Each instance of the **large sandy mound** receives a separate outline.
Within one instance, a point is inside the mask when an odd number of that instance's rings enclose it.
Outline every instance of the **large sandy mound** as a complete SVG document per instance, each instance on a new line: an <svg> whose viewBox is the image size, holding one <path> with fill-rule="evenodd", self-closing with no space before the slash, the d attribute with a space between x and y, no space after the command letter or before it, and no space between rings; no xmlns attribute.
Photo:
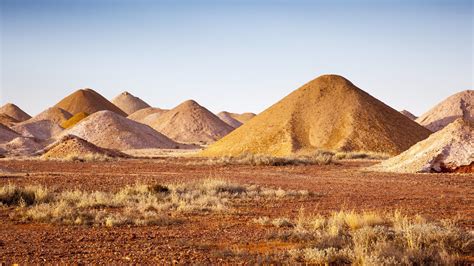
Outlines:
<svg viewBox="0 0 474 266"><path fill-rule="evenodd" d="M244 113L240 114L236 113L229 113L230 116L243 124L247 122L251 119L255 117L256 115L256 114L249 112Z"/></svg>
<svg viewBox="0 0 474 266"><path fill-rule="evenodd" d="M160 115L164 113L169 110L152 107L149 107L137 111L133 113L126 118L128 118L135 121L143 123L146 117L150 116L150 115L154 114L156 115L152 117L156 119L159 115ZM149 118L150 120L153 118Z"/></svg>
<svg viewBox="0 0 474 266"><path fill-rule="evenodd" d="M36 121L26 121L16 125L11 128L25 137L31 137L36 138L42 140L46 140L51 138L57 135L63 131L63 128L56 123L50 120L40 120Z"/></svg>
<svg viewBox="0 0 474 266"><path fill-rule="evenodd" d="M217 115L222 121L226 122L226 123L234 128L236 128L242 125L243 123L239 121L232 117L231 113L224 111L217 114Z"/></svg>
<svg viewBox="0 0 474 266"><path fill-rule="evenodd" d="M29 115L14 104L10 103L8 103L1 107L0 108L0 112L1 114L5 114L11 117L20 122L27 120L31 118L31 116Z"/></svg>
<svg viewBox="0 0 474 266"><path fill-rule="evenodd" d="M137 111L145 108L150 107L148 104L139 98L135 96L134 96L128 92L123 92L114 98L111 102L121 109L122 110L128 115L129 115Z"/></svg>
<svg viewBox="0 0 474 266"><path fill-rule="evenodd" d="M410 119L412 120L416 120L418 118L415 115L410 112L406 110L403 110L399 112L404 115Z"/></svg>
<svg viewBox="0 0 474 266"><path fill-rule="evenodd" d="M443 128L455 120L461 117L468 120L474 121L474 90L466 90L453 95L449 97L415 120L420 124L433 131L437 131Z"/></svg>
<svg viewBox="0 0 474 266"><path fill-rule="evenodd" d="M460 169L463 171L468 168L474 170L473 164L474 160L474 123L460 118L447 126L443 129L433 134L427 139L420 142L415 145L408 150L369 169L380 171L408 173L425 172L443 172L441 171L451 172Z"/></svg>
<svg viewBox="0 0 474 266"><path fill-rule="evenodd" d="M71 117L67 120L61 123L61 127L62 127L65 129L71 128L83 119L87 117L88 115L88 114L84 112L80 112Z"/></svg>
<svg viewBox="0 0 474 266"><path fill-rule="evenodd" d="M0 113L0 123L9 127L10 127L18 123L19 121L13 118L6 114L2 113Z"/></svg>
<svg viewBox="0 0 474 266"><path fill-rule="evenodd" d="M44 144L39 142L36 140L32 138L24 137L17 137L12 140L11 141L6 143L0 144L0 149L4 150L5 152L4 151L5 156L21 156L30 155L44 147Z"/></svg>
<svg viewBox="0 0 474 266"><path fill-rule="evenodd" d="M0 123L0 143L3 143L8 142L18 137L20 137L20 134L19 134L8 127Z"/></svg>
<svg viewBox="0 0 474 266"><path fill-rule="evenodd" d="M234 129L214 114L194 101L192 100L188 100L163 114L150 124L153 128L176 141L185 143L206 144L211 143L223 137Z"/></svg>
<svg viewBox="0 0 474 266"><path fill-rule="evenodd" d="M121 150L149 148L164 148L168 149L186 147L171 140L165 136L146 125L128 119L110 111L101 111L90 115L70 129L64 131L62 135L70 134L75 135L88 141L100 147Z"/></svg>
<svg viewBox="0 0 474 266"><path fill-rule="evenodd" d="M63 109L67 111L72 114L83 112L90 114L103 110L107 110L112 111L118 114L123 116L127 116L127 114L108 100L98 93L91 89L80 89L66 97L56 104L55 106Z"/></svg>
<svg viewBox="0 0 474 266"><path fill-rule="evenodd" d="M298 153L311 153L318 149L344 151L362 151L393 154L397 154L407 149L415 143L428 137L431 132L358 88L341 76L333 75L324 75L306 84L229 134L203 151L202 155L211 156L240 155L244 153L263 154L277 156L286 156Z"/></svg>
<svg viewBox="0 0 474 266"><path fill-rule="evenodd" d="M68 112L58 107L51 107L37 115L23 122L23 123L34 122L42 120L49 120L55 123L60 124L65 121L72 117L72 115Z"/></svg>
<svg viewBox="0 0 474 266"><path fill-rule="evenodd" d="M52 144L45 148L42 152L42 158L49 159L64 159L70 157L77 157L81 158L92 155L98 156L117 157L130 157L123 153L109 149L101 148L85 140L73 135L66 135Z"/></svg>

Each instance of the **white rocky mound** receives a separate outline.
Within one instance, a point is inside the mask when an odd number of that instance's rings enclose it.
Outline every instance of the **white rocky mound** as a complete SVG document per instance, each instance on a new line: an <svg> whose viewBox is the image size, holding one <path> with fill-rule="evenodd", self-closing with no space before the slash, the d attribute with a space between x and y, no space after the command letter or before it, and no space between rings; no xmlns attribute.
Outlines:
<svg viewBox="0 0 474 266"><path fill-rule="evenodd" d="M122 150L152 148L163 148L167 149L182 148L186 148L187 146L177 143L148 126L126 118L111 111L99 111L82 120L73 127L63 132L59 137L69 134L77 136L100 147L104 148Z"/></svg>
<svg viewBox="0 0 474 266"><path fill-rule="evenodd" d="M63 128L56 123L50 120L41 120L37 121L31 121L33 122L26 121L16 125L11 128L25 137L31 137L36 138L42 140L46 140L56 136L62 132Z"/></svg>
<svg viewBox="0 0 474 266"><path fill-rule="evenodd" d="M368 169L377 171L406 173L429 172L470 172L473 170L474 156L474 122L462 119L458 119L443 129L433 134L425 140L419 142L406 151L397 156L387 160Z"/></svg>

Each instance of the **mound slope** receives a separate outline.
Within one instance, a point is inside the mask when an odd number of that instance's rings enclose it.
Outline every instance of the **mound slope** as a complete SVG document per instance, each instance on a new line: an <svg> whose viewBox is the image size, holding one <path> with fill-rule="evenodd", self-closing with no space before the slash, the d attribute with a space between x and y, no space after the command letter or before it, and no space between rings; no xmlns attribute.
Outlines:
<svg viewBox="0 0 474 266"><path fill-rule="evenodd" d="M43 120L49 120L55 123L60 124L65 121L72 117L72 115L68 112L58 107L50 107L39 114L23 122L24 123L29 123L38 121Z"/></svg>
<svg viewBox="0 0 474 266"><path fill-rule="evenodd" d="M454 94L438 104L427 112L415 120L420 124L433 131L437 131L443 128L455 120L462 117L463 118L474 122L474 90L467 90Z"/></svg>
<svg viewBox="0 0 474 266"><path fill-rule="evenodd" d="M23 137L19 136L10 141L6 143L0 144L0 149L4 150L5 151L5 155L10 156L18 156L31 155L38 150L44 147L44 144L38 142L34 139L26 137Z"/></svg>
<svg viewBox="0 0 474 266"><path fill-rule="evenodd" d="M41 157L47 159L62 159L73 156L76 157L84 157L90 155L100 155L110 157L128 157L128 156L118 151L113 150L109 149L101 148L83 139L73 135L66 135L49 146L43 150Z"/></svg>
<svg viewBox="0 0 474 266"><path fill-rule="evenodd" d="M64 129L67 129L72 127L82 120L88 116L88 114L84 112L80 112L71 117L67 120L62 122L61 125Z"/></svg>
<svg viewBox="0 0 474 266"><path fill-rule="evenodd" d="M152 107L148 107L143 109L142 109L135 112L131 114L126 118L128 118L135 121L143 123L146 117L151 116L149 115L155 114L154 118L156 119L160 115L164 113L169 110Z"/></svg>
<svg viewBox="0 0 474 266"><path fill-rule="evenodd" d="M355 86L345 78L335 75L325 75L315 79L293 92L222 139L207 148L200 154L208 156L240 155L244 153L263 154L278 156L286 156L298 153L312 153L317 149L347 151L363 151L393 154L397 154L407 149L415 143L428 137L431 132Z"/></svg>
<svg viewBox="0 0 474 266"><path fill-rule="evenodd" d="M412 120L416 120L418 118L415 115L410 112L406 110L403 110L399 112L404 115L410 119Z"/></svg>
<svg viewBox="0 0 474 266"><path fill-rule="evenodd" d="M31 118L31 116L29 115L14 104L10 103L8 103L0 107L0 112L1 114L5 114L16 120L20 122L27 120Z"/></svg>
<svg viewBox="0 0 474 266"><path fill-rule="evenodd" d="M0 124L0 143L3 143L8 142L18 137L20 137L20 134L19 134L8 127L2 124Z"/></svg>
<svg viewBox="0 0 474 266"><path fill-rule="evenodd" d="M14 125L19 122L19 121L13 118L6 114L2 113L0 113L0 123L9 127L13 126Z"/></svg>
<svg viewBox="0 0 474 266"><path fill-rule="evenodd" d="M59 134L64 130L56 123L50 120L40 120L36 121L26 121L16 125L11 128L25 137L31 137L36 138L42 140L46 140L51 138Z"/></svg>
<svg viewBox="0 0 474 266"><path fill-rule="evenodd" d="M62 136L70 134L75 135L96 145L103 148L122 150L132 149L155 148L162 148L171 149L179 147L186 148L186 146L177 143L146 125L131 120L110 111L101 111L90 115L71 128L63 132Z"/></svg>
<svg viewBox="0 0 474 266"><path fill-rule="evenodd" d="M148 104L139 98L135 96L134 96L128 92L123 92L114 98L111 102L122 110L128 115L129 115L137 111L145 108L150 107Z"/></svg>
<svg viewBox="0 0 474 266"><path fill-rule="evenodd" d="M224 111L217 114L217 115L221 120L225 122L229 125L234 128L236 128L242 125L243 123L239 121L232 117L231 113Z"/></svg>
<svg viewBox="0 0 474 266"><path fill-rule="evenodd" d="M428 138L416 144L408 150L395 157L389 159L381 163L370 168L371 170L381 171L407 173L426 172L455 172L459 170L464 171L474 172L474 122L460 118L441 130L433 134Z"/></svg>
<svg viewBox="0 0 474 266"><path fill-rule="evenodd" d="M69 95L56 104L55 106L63 109L67 111L72 114L83 112L90 114L100 111L104 110L108 110L116 113L123 116L127 116L127 114L108 100L98 93L91 89L80 89Z"/></svg>
<svg viewBox="0 0 474 266"><path fill-rule="evenodd" d="M179 142L187 143L206 144L211 143L223 137L234 129L214 114L205 108L201 106L196 102L192 100L189 100L184 102L172 109L161 115L154 121L150 123L150 126L172 139Z"/></svg>
<svg viewBox="0 0 474 266"><path fill-rule="evenodd" d="M250 120L251 119L256 116L256 114L248 112L240 114L234 113L229 113L230 116L243 124Z"/></svg>

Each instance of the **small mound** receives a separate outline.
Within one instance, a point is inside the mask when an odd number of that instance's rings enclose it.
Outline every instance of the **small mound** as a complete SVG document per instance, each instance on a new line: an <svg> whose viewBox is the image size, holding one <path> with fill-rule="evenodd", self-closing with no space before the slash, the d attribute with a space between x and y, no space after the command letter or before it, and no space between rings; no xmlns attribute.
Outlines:
<svg viewBox="0 0 474 266"><path fill-rule="evenodd" d="M88 114L84 112L80 112L71 117L67 120L61 123L61 127L65 129L71 128L72 127L82 120L82 119L86 118L89 114Z"/></svg>
<svg viewBox="0 0 474 266"><path fill-rule="evenodd" d="M449 97L415 120L420 124L434 132L440 130L452 122L459 118L463 118L470 121L474 121L474 90L467 90L455 94Z"/></svg>
<svg viewBox="0 0 474 266"><path fill-rule="evenodd" d="M0 113L0 123L9 127L10 127L18 123L19 123L19 121L13 118L6 114L2 113Z"/></svg>
<svg viewBox="0 0 474 266"><path fill-rule="evenodd" d="M108 100L98 93L91 89L80 89L69 95L56 104L55 106L63 109L67 111L72 114L83 112L90 114L100 111L104 110L108 110L116 113L123 116L127 116L127 114Z"/></svg>
<svg viewBox="0 0 474 266"><path fill-rule="evenodd" d="M25 123L36 122L36 121L45 120L49 120L55 123L60 124L65 121L72 117L72 115L68 112L58 107L51 107L37 115L23 122Z"/></svg>
<svg viewBox="0 0 474 266"><path fill-rule="evenodd" d="M8 127L0 123L0 143L3 143L8 142L18 137L20 137L20 134L19 134Z"/></svg>
<svg viewBox="0 0 474 266"><path fill-rule="evenodd" d="M206 144L211 143L223 137L234 129L214 114L194 101L189 100L182 103L176 107L159 116L156 120L150 123L151 127L174 140L185 143Z"/></svg>
<svg viewBox="0 0 474 266"><path fill-rule="evenodd" d="M48 120L41 120L37 121L30 121L32 122L27 121L23 122L12 127L12 129L19 133L25 137L31 137L36 138L42 140L46 140L51 138L57 135L63 131L63 128L56 123L52 121Z"/></svg>
<svg viewBox="0 0 474 266"><path fill-rule="evenodd" d="M129 157L129 156L121 152L109 149L101 148L83 139L73 135L66 135L49 146L42 151L41 158L46 159L65 159L73 157L80 158L86 158L89 156L102 156L114 158L120 157L122 158Z"/></svg>
<svg viewBox="0 0 474 266"><path fill-rule="evenodd" d="M139 110L150 107L148 104L139 98L135 96L134 96L128 92L124 92L114 98L111 102L121 109L122 110L128 115L129 115Z"/></svg>
<svg viewBox="0 0 474 266"><path fill-rule="evenodd" d="M75 135L100 147L119 150L139 149L150 148L163 148L167 149L182 148L187 148L188 146L177 143L146 125L131 120L110 111L101 111L90 115L75 126L63 132L60 137L66 135Z"/></svg>
<svg viewBox="0 0 474 266"><path fill-rule="evenodd" d="M243 123L233 118L231 114L228 112L224 111L217 114L217 115L221 120L225 122L229 125L234 128L237 128L243 124Z"/></svg>
<svg viewBox="0 0 474 266"><path fill-rule="evenodd" d="M5 114L16 120L20 122L27 120L31 118L31 116L29 115L14 104L10 103L8 103L1 107L0 108L0 112L1 114Z"/></svg>
<svg viewBox="0 0 474 266"><path fill-rule="evenodd" d="M149 107L137 111L128 116L127 118L141 123L144 123L145 118L153 114L157 114L152 118L156 118L155 119L160 115L164 113L169 110L152 107Z"/></svg>
<svg viewBox="0 0 474 266"><path fill-rule="evenodd" d="M37 142L36 140L32 138L22 137L17 137L12 140L8 143L0 144L0 148L4 150L5 150L5 155L8 156L21 156L30 155L44 147L42 143Z"/></svg>
<svg viewBox="0 0 474 266"><path fill-rule="evenodd" d="M410 112L406 110L403 110L399 112L404 115L410 119L412 120L416 120L418 118L415 115Z"/></svg>
<svg viewBox="0 0 474 266"><path fill-rule="evenodd" d="M474 152L474 123L460 118L436 133L433 133L429 138L418 143L406 151L397 156L383 162L368 169L377 171L407 173L430 172L473 172Z"/></svg>
<svg viewBox="0 0 474 266"><path fill-rule="evenodd" d="M234 113L229 113L231 117L235 119L243 124L247 122L251 119L255 117L256 115L256 114L249 112L240 114Z"/></svg>

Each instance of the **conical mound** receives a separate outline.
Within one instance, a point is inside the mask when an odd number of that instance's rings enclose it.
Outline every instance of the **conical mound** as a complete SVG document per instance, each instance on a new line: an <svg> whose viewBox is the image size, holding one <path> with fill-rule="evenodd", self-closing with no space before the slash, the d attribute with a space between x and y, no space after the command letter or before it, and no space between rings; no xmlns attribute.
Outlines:
<svg viewBox="0 0 474 266"><path fill-rule="evenodd" d="M156 119L157 117L169 110L152 107L148 107L137 111L127 117L128 118L135 121L142 123L144 123L145 120L146 122L146 118L150 116L151 117L147 119L149 120Z"/></svg>
<svg viewBox="0 0 474 266"><path fill-rule="evenodd" d="M8 142L18 137L21 137L21 135L4 125L2 124L0 124L0 143L3 143Z"/></svg>
<svg viewBox="0 0 474 266"><path fill-rule="evenodd" d="M60 124L65 121L71 118L72 116L70 113L58 107L51 107L37 115L23 122L24 123L34 122L42 120L49 120L55 123Z"/></svg>
<svg viewBox="0 0 474 266"><path fill-rule="evenodd" d="M25 137L31 137L36 138L42 140L46 140L51 138L59 134L64 130L56 123L50 120L39 120L37 121L30 121L32 122L27 121L23 122L12 127L12 129L19 133Z"/></svg>
<svg viewBox="0 0 474 266"><path fill-rule="evenodd" d="M71 117L67 120L61 123L61 127L62 127L65 129L71 128L83 119L87 117L88 115L88 114L84 112L80 112Z"/></svg>
<svg viewBox="0 0 474 266"><path fill-rule="evenodd" d="M236 113L229 113L230 116L243 124L247 122L251 119L255 117L256 115L256 114L249 112L240 114Z"/></svg>
<svg viewBox="0 0 474 266"><path fill-rule="evenodd" d="M463 118L458 119L441 130L433 134L428 138L416 144L408 150L398 155L368 169L379 171L407 173L426 172L474 172L474 122L461 119Z"/></svg>
<svg viewBox="0 0 474 266"><path fill-rule="evenodd" d="M34 139L26 137L17 137L7 143L1 144L0 145L0 149L5 150L4 154L7 156L20 156L31 155L35 152L44 147L44 144L40 143Z"/></svg>
<svg viewBox="0 0 474 266"><path fill-rule="evenodd" d="M204 144L212 143L226 135L233 130L233 128L220 119L214 114L194 101L188 100L163 114L150 124L153 128L176 141L185 143Z"/></svg>
<svg viewBox="0 0 474 266"><path fill-rule="evenodd" d="M100 147L119 150L151 148L164 148L169 149L187 147L171 140L165 136L146 125L133 121L110 111L101 111L90 115L70 129L64 131L61 136L70 134L75 135L88 141Z"/></svg>
<svg viewBox="0 0 474 266"><path fill-rule="evenodd" d="M403 110L399 112L404 115L410 119L412 120L416 120L418 118L415 115L410 112L406 110Z"/></svg>
<svg viewBox="0 0 474 266"><path fill-rule="evenodd" d="M6 114L2 113L0 113L0 123L9 127L10 127L18 123L19 123L19 121L13 118Z"/></svg>
<svg viewBox="0 0 474 266"><path fill-rule="evenodd" d="M229 125L234 128L236 128L244 124L237 120L232 117L231 113L224 111L217 114L217 115L221 120L225 122Z"/></svg>
<svg viewBox="0 0 474 266"><path fill-rule="evenodd" d="M48 159L64 159L70 157L74 157L83 158L92 155L98 156L115 157L129 157L121 152L109 149L101 148L83 139L73 135L66 135L49 146L42 151L41 158Z"/></svg>
<svg viewBox="0 0 474 266"><path fill-rule="evenodd" d="M463 118L474 122L474 90L467 90L455 94L449 97L443 101L438 104L426 113L419 117L416 121L420 124L433 131L437 131L443 128L455 120L462 117Z"/></svg>
<svg viewBox="0 0 474 266"><path fill-rule="evenodd" d="M1 107L0 108L0 114L5 114L11 117L20 122L27 120L31 118L31 116L29 115L14 104L10 103L8 103Z"/></svg>
<svg viewBox="0 0 474 266"><path fill-rule="evenodd" d="M424 128L355 86L351 82L340 76L334 75L324 75L306 84L278 102L202 152L204 156L240 155L244 153L263 154L275 156L286 156L298 153L311 153L318 149L342 151L361 151L393 154L397 154L407 149L415 143L428 137L431 132Z"/></svg>
<svg viewBox="0 0 474 266"><path fill-rule="evenodd" d="M104 110L108 110L116 113L123 116L127 116L127 114L108 100L98 93L91 89L80 89L66 97L56 104L55 106L63 109L67 111L72 114L83 112L90 114L100 111Z"/></svg>
<svg viewBox="0 0 474 266"><path fill-rule="evenodd" d="M145 108L150 107L148 104L139 98L134 96L128 92L123 92L114 98L111 102L121 109L122 110L128 115L129 115L137 111Z"/></svg>

